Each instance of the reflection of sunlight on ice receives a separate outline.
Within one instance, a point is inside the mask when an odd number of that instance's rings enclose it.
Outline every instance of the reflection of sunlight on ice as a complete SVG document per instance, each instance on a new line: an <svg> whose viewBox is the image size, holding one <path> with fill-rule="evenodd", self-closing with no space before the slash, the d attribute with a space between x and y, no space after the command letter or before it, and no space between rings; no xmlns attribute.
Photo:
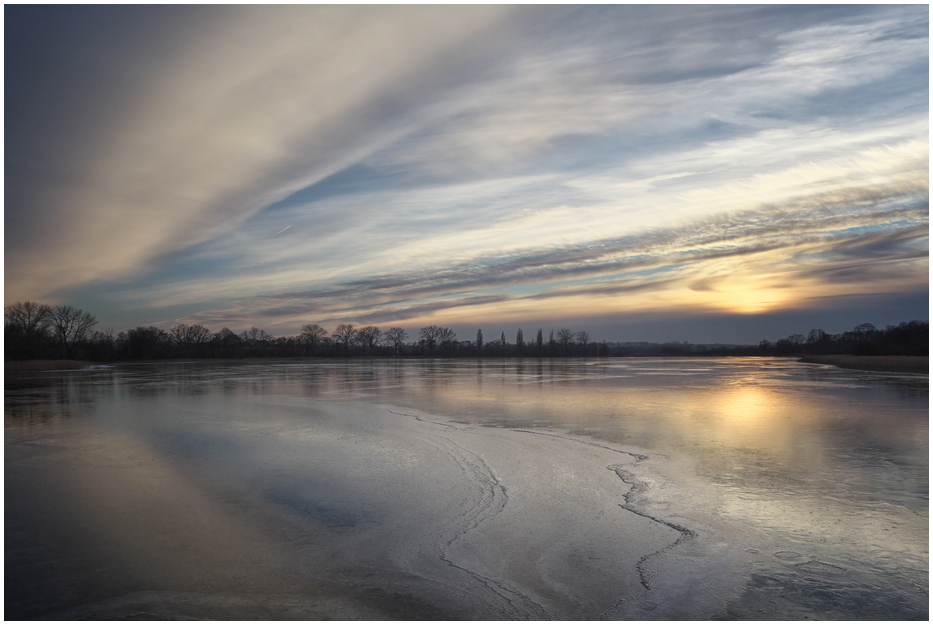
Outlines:
<svg viewBox="0 0 933 625"><path fill-rule="evenodd" d="M740 427L743 423L759 422L776 416L778 403L772 393L757 386L747 386L743 385L727 389L717 394L712 403L719 416Z"/></svg>
<svg viewBox="0 0 933 625"><path fill-rule="evenodd" d="M884 382L780 359L627 358L623 359L297 363L269 366L204 364L117 368L47 389L48 417L30 395L7 407L7 436L8 482L34 475L38 463L64 492L54 513L82 530L107 566L88 578L119 597L135 588L207 590L301 593L321 581L451 602L451 614L571 617L597 615L636 619L648 608L655 619L716 614L729 595L747 592L732 604L730 616L779 615L884 615L901 605L900 617L926 613L920 596L928 588L927 380ZM625 564L641 561L652 577L652 590L617 614L603 611L618 601L620 586L641 594L643 587ZM357 594L342 589L331 614L355 616ZM524 608L486 591L488 578L508 584ZM698 533L669 550L677 535L672 526L652 519L668 520ZM817 596L850 602L852 609L812 604ZM46 544L48 531L30 530L37 544ZM54 555L82 563L80 552Z"/></svg>
<svg viewBox="0 0 933 625"><path fill-rule="evenodd" d="M745 465L754 464L767 471L786 471L788 461L798 466L808 466L814 471L821 470L826 460L820 433L810 427L811 407L794 393L776 390L756 383L752 378L715 390L705 390L696 397L691 413L692 428L698 422L706 424L709 438L732 450L733 461ZM802 436L800 431L808 431L808 436Z"/></svg>

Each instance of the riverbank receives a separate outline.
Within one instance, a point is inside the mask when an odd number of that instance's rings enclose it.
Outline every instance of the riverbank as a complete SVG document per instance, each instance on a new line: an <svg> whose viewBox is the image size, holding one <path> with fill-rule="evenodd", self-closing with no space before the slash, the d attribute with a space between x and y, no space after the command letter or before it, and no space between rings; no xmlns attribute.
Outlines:
<svg viewBox="0 0 933 625"><path fill-rule="evenodd" d="M806 363L831 365L846 369L884 372L929 374L928 356L864 356L842 355L816 355L803 357L798 361Z"/></svg>
<svg viewBox="0 0 933 625"><path fill-rule="evenodd" d="M89 361L63 360L27 360L23 361L4 361L4 374L7 375L28 372L49 371L76 370L85 368L97 364Z"/></svg>

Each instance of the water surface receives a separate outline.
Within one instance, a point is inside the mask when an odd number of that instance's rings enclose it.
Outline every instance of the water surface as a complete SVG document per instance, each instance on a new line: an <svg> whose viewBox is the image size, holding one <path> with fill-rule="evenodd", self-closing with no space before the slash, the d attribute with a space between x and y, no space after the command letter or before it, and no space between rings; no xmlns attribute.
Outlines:
<svg viewBox="0 0 933 625"><path fill-rule="evenodd" d="M345 618L819 618L926 619L928 615L928 377L845 371L783 359L716 359L505 360L208 362L118 366L90 371L45 373L5 384L5 616Z"/></svg>

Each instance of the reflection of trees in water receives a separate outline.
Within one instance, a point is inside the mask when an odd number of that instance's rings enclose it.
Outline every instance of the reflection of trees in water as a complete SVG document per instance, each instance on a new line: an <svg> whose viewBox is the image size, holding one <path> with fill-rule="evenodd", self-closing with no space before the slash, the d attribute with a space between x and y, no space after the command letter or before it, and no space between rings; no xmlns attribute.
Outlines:
<svg viewBox="0 0 933 625"><path fill-rule="evenodd" d="M71 418L73 414L69 404L62 402L58 403L44 402L9 404L5 407L5 417L13 421L18 426L32 426L41 425L52 421Z"/></svg>

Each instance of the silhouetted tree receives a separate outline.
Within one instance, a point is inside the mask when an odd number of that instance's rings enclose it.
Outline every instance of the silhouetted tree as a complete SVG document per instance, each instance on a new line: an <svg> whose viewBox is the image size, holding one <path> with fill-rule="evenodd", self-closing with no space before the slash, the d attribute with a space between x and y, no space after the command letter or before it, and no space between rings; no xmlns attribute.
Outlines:
<svg viewBox="0 0 933 625"><path fill-rule="evenodd" d="M372 355L374 347L380 340L382 333L378 327L374 326L367 326L357 330L357 336L358 340L362 345L367 346L369 355Z"/></svg>
<svg viewBox="0 0 933 625"><path fill-rule="evenodd" d="M442 327L438 335L438 340L445 354L451 355L455 352L456 340L456 333L450 328Z"/></svg>
<svg viewBox="0 0 933 625"><path fill-rule="evenodd" d="M419 340L425 347L427 349L428 355L433 355L434 349L440 337L441 332L441 328L435 325L420 328L419 335Z"/></svg>
<svg viewBox="0 0 933 625"><path fill-rule="evenodd" d="M318 324L309 324L302 326L300 338L308 348L312 356L316 354L317 349L320 344L322 339L327 335L327 331Z"/></svg>
<svg viewBox="0 0 933 625"><path fill-rule="evenodd" d="M204 351L203 348L211 338L211 334L208 328L198 324L192 325L180 324L167 331L172 341L177 347L178 354L184 356L202 356Z"/></svg>
<svg viewBox="0 0 933 625"><path fill-rule="evenodd" d="M502 355L507 357L508 353L508 345L505 336L504 331L502 331L500 339L500 343L502 347Z"/></svg>
<svg viewBox="0 0 933 625"><path fill-rule="evenodd" d="M187 327L186 336L186 342L193 348L195 356L204 354L204 348L211 339L211 331L206 327L199 324L195 324Z"/></svg>
<svg viewBox="0 0 933 625"><path fill-rule="evenodd" d="M587 346L590 340L590 336L588 332L584 331L580 331L576 333L577 341L582 345L582 355L585 356L587 355Z"/></svg>
<svg viewBox="0 0 933 625"><path fill-rule="evenodd" d="M145 327L141 326L118 335L118 341L122 350L129 359L155 359L164 357L170 345L170 339L167 332L159 328L152 326ZM225 328L238 342L239 340L237 336ZM238 354L229 354L233 356Z"/></svg>
<svg viewBox="0 0 933 625"><path fill-rule="evenodd" d="M826 335L825 331L821 329L811 329L807 337L806 342L809 344L813 344L818 342L823 339Z"/></svg>
<svg viewBox="0 0 933 625"><path fill-rule="evenodd" d="M884 344L879 347L886 353L922 356L929 354L929 323L916 320L908 322L901 322L898 326L888 325L883 333Z"/></svg>
<svg viewBox="0 0 933 625"><path fill-rule="evenodd" d="M399 355L408 337L407 333L402 327L390 327L388 331L385 332L385 339L393 346L396 358Z"/></svg>
<svg viewBox="0 0 933 625"><path fill-rule="evenodd" d="M516 351L519 355L523 353L524 349L524 344L523 333L520 327L516 335L516 342L515 340Z"/></svg>
<svg viewBox="0 0 933 625"><path fill-rule="evenodd" d="M569 355L571 342L573 342L574 334L571 330L566 328L563 328L558 331L558 340L562 348L564 355Z"/></svg>
<svg viewBox="0 0 933 625"><path fill-rule="evenodd" d="M86 337L90 328L97 324L97 320L89 313L69 305L62 305L51 308L49 326L53 335L61 347L66 358L73 358L75 345Z"/></svg>
<svg viewBox="0 0 933 625"><path fill-rule="evenodd" d="M104 361L110 361L114 360L116 356L115 345L115 339L113 331L110 327L102 331L95 331L90 337L88 346L90 352L89 357L91 360Z"/></svg>
<svg viewBox="0 0 933 625"><path fill-rule="evenodd" d="M29 359L43 357L45 353L51 346L47 330L51 315L51 309L48 305L28 301L15 303L4 308L4 350L6 359Z"/></svg>
<svg viewBox="0 0 933 625"><path fill-rule="evenodd" d="M343 344L345 355L349 357L350 348L354 341L357 332L352 324L341 324L334 330L333 335L339 342Z"/></svg>
<svg viewBox="0 0 933 625"><path fill-rule="evenodd" d="M318 351L322 354L338 355L339 347L339 342L333 337L323 337L319 340Z"/></svg>
<svg viewBox="0 0 933 625"><path fill-rule="evenodd" d="M476 343L476 349L478 354L482 352L483 346L483 337L482 330L478 328L477 332Z"/></svg>
<svg viewBox="0 0 933 625"><path fill-rule="evenodd" d="M18 302L4 308L4 316L5 324L9 324L18 329L27 335L36 334L47 325L51 320L52 310L50 306L29 301L24 302Z"/></svg>
<svg viewBox="0 0 933 625"><path fill-rule="evenodd" d="M540 327L537 332L535 343L536 343L536 352L539 357L543 354L543 333Z"/></svg>
<svg viewBox="0 0 933 625"><path fill-rule="evenodd" d="M187 341L186 340L186 333L188 326L185 324L179 324L167 330L170 340L177 346L179 353L184 353Z"/></svg>

